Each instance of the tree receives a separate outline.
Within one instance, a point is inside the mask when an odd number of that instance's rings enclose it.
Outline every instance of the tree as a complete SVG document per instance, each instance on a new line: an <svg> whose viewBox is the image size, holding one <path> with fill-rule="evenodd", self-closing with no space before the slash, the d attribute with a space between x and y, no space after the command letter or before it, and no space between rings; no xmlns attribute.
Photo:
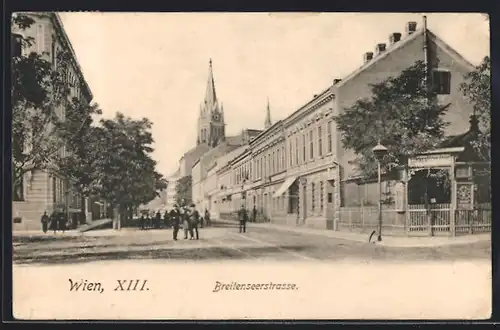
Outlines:
<svg viewBox="0 0 500 330"><path fill-rule="evenodd" d="M474 112L477 117L479 124L479 130L478 139L472 143L477 152L485 161L490 162L491 160L491 63L490 59L487 55L480 64L472 71L464 75L465 82L464 82L459 86L464 95L473 106Z"/></svg>
<svg viewBox="0 0 500 330"><path fill-rule="evenodd" d="M150 155L154 150L149 146L154 142L150 131L152 124L148 119L134 120L118 112L114 119L104 119L100 121L100 126L93 128L88 142L90 146L86 149L90 154L86 157L73 159L79 162L76 166L82 169L86 169L85 185L89 188L89 193L99 195L118 209L120 215L124 215L132 209L150 201L159 195L157 192L166 188L166 182L161 174L155 171L156 163Z"/></svg>
<svg viewBox="0 0 500 330"><path fill-rule="evenodd" d="M371 85L372 96L358 100L351 107L344 109L344 112L334 118L342 135L342 144L344 148L353 150L357 155L355 162L362 174L369 177L375 175L377 168L377 162L372 151L373 147L380 141L389 151L380 164L385 171L406 164L408 157L433 147L441 141L444 135L444 127L448 124L443 121L442 116L450 105L440 105L433 90L427 83L427 72L425 64L419 61L395 77L390 77L379 83Z"/></svg>
<svg viewBox="0 0 500 330"><path fill-rule="evenodd" d="M181 178L177 181L176 188L176 194L175 198L178 205L181 205L183 200L187 204L191 204L192 202L192 178L190 174L189 176L185 176Z"/></svg>
<svg viewBox="0 0 500 330"><path fill-rule="evenodd" d="M22 179L27 172L44 169L53 164L54 157L61 149L64 144L56 133L56 123L60 121L58 113L67 103L71 85L67 80L65 75L68 64L68 54L62 52L57 55L58 67L56 71L46 53L40 54L30 50L34 43L34 38L18 35L12 38L12 80L11 93L12 115L12 185L15 199L18 194L17 188L22 187ZM35 21L30 17L23 14L15 14L12 20L12 30L27 30Z"/></svg>
<svg viewBox="0 0 500 330"><path fill-rule="evenodd" d="M92 126L93 120L93 115L102 113L97 104L90 104L81 99L73 98L72 101L67 103L65 120L56 122L57 133L63 142L67 151L65 155L56 157L59 171L67 177L72 179L74 188L83 196L87 197L91 194L94 181L94 167L98 159L98 155L95 148L99 141L95 140L99 136L94 126Z"/></svg>

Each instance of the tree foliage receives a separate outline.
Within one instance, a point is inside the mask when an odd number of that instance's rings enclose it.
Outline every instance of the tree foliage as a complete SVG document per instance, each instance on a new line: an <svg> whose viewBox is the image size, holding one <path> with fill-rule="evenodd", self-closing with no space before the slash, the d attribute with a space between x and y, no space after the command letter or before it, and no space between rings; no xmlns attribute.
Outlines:
<svg viewBox="0 0 500 330"><path fill-rule="evenodd" d="M151 122L146 118L139 120L134 120L118 112L114 119L102 119L99 126L91 128L92 134L88 134L85 146L80 150L82 157L70 157L70 163L66 168L70 170L75 168L84 175L78 175L81 179L82 186L87 186L87 193L98 195L117 207L135 207L148 202L157 197L160 190L166 189L166 182L161 175L155 170L156 162L150 157L153 150L150 145L154 142L151 132Z"/></svg>
<svg viewBox="0 0 500 330"><path fill-rule="evenodd" d="M478 139L472 143L480 156L482 156L485 161L491 161L491 62L489 57L485 57L481 63L472 72L468 73L464 76L465 80L461 85L460 88L464 95L473 106L475 115L476 115L479 123L479 130Z"/></svg>
<svg viewBox="0 0 500 330"><path fill-rule="evenodd" d="M182 204L183 199L186 204L191 204L192 202L192 178L189 174L189 176L185 176L179 179L176 184L176 194L175 199L177 204Z"/></svg>
<svg viewBox="0 0 500 330"><path fill-rule="evenodd" d="M371 176L376 173L377 162L372 149L379 141L389 150L382 161L383 170L387 170L406 163L407 158L420 152L436 146L442 140L446 124L441 117L450 105L440 105L428 83L426 68L423 62L419 61L395 77L390 77L379 83L371 85L372 97L360 99L334 118L342 135L342 144L344 148L353 150L357 155L355 162L362 175Z"/></svg>

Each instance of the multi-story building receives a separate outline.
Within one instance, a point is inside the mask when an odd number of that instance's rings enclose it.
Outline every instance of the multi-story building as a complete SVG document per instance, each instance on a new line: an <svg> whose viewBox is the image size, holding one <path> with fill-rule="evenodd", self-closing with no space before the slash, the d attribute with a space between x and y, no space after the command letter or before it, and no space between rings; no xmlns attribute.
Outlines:
<svg viewBox="0 0 500 330"><path fill-rule="evenodd" d="M425 18L423 28L417 29L417 22L409 22L406 26L404 35L397 32L390 34L388 43L377 43L374 52L365 52L361 67L342 79L334 79L332 83L285 119L270 126L269 110L265 130L251 141L248 148L215 172L224 189L220 196L220 203L227 212L237 210L242 202L240 198L247 196L244 205L250 209L254 206L273 222L332 229L337 229L342 207L361 200L368 201L378 199L378 190L369 184L359 185L357 172L352 162L356 156L353 152L342 147L341 137L333 118L361 98L371 97L371 85L398 75L419 61L424 61L429 72L429 83L438 93L438 100L443 104L450 104L444 119L448 124L445 135L455 135L467 131L472 108L459 90L464 75L475 67L427 28Z"/></svg>
<svg viewBox="0 0 500 330"><path fill-rule="evenodd" d="M91 219L92 209L87 199L83 200L72 188L71 179L61 175L55 166L51 166L50 169L28 171L24 176L19 186L14 188L13 215L22 218L22 223L14 223L14 229L32 229L39 227L39 220L44 211L50 212L57 206L63 206L69 214L72 220L76 220L76 214L85 211L87 219ZM90 103L93 97L91 90L86 82L69 39L65 31L59 15L55 13L31 12L25 14L34 20L34 24L27 28L22 30L17 27L13 27L14 40L20 36L27 38L32 38L33 44L20 50L24 55L33 52L41 54L52 63L54 69L57 69L59 56L62 51L69 55L66 75L68 84L70 88L70 97L77 97ZM65 119L65 107L57 107L56 112L60 119ZM60 155L64 157L68 151L61 147Z"/></svg>
<svg viewBox="0 0 500 330"><path fill-rule="evenodd" d="M168 182L165 199L166 199L165 205L167 210L169 210L173 209L175 204L176 204L176 193L177 181L181 178L179 169L177 171L166 178L167 183Z"/></svg>

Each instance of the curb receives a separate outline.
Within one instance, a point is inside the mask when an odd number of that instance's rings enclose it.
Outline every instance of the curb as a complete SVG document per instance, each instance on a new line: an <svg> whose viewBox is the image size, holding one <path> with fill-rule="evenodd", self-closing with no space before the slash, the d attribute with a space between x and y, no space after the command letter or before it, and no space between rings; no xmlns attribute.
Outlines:
<svg viewBox="0 0 500 330"><path fill-rule="evenodd" d="M272 228L277 230L307 234L358 242L362 243L371 244L387 247L412 248L432 248L450 246L469 245L487 241L491 241L491 235L486 234L479 236L471 236L469 240L455 240L451 238L447 241L442 241L440 237L430 238L426 238L427 242L419 242L419 238L415 237L397 237L396 239L401 239L406 241L401 243L400 243L383 240L379 243L376 239L369 242L369 235L365 237L361 234L357 237L347 236L335 234L335 231L322 231L318 230L317 232L305 230L305 231L300 228L284 226L267 223L247 223L247 227L251 227ZM213 223L217 223L217 222L237 225L239 222L232 220L223 220L219 219Z"/></svg>

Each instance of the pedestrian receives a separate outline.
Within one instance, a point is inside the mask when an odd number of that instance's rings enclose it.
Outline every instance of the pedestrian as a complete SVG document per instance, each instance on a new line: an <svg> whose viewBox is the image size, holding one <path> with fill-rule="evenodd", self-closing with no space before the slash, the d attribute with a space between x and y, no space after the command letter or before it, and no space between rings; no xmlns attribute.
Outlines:
<svg viewBox="0 0 500 330"><path fill-rule="evenodd" d="M257 206L253 205L252 216L252 222L256 223L254 222L256 222L257 212L256 207Z"/></svg>
<svg viewBox="0 0 500 330"><path fill-rule="evenodd" d="M190 217L190 225L191 223L190 231L191 239L197 238L195 240L199 240L198 224L200 220L200 216L198 211L196 209L194 204L191 204Z"/></svg>
<svg viewBox="0 0 500 330"><path fill-rule="evenodd" d="M170 210L169 217L173 227L173 239L177 241L177 237L180 225L180 217L179 208L177 203L171 211Z"/></svg>
<svg viewBox="0 0 500 330"><path fill-rule="evenodd" d="M245 205L241 205L241 207L238 213L239 223L239 230L240 234L241 232L245 233L246 231L246 223L248 219L248 215L247 211L244 206Z"/></svg>
<svg viewBox="0 0 500 330"><path fill-rule="evenodd" d="M57 211L55 210L53 210L50 216L50 229L53 230L54 234L56 234L58 227L58 218Z"/></svg>
<svg viewBox="0 0 500 330"><path fill-rule="evenodd" d="M58 224L59 230L63 232L64 235L64 231L65 233L67 223L66 212L63 211L65 210L60 210L58 213Z"/></svg>
<svg viewBox="0 0 500 330"><path fill-rule="evenodd" d="M149 212L148 212L146 216L145 223L146 221L145 229L149 229L151 224L151 220Z"/></svg>
<svg viewBox="0 0 500 330"><path fill-rule="evenodd" d="M47 211L44 211L44 212L41 218L42 227L42 231L45 233L47 233L48 226L49 220L49 216L47 215Z"/></svg>
<svg viewBox="0 0 500 330"><path fill-rule="evenodd" d="M189 221L189 212L186 207L181 207L180 211L183 224L184 235L184 239L188 239L188 232L192 231L191 230L191 227Z"/></svg>
<svg viewBox="0 0 500 330"><path fill-rule="evenodd" d="M140 221L141 230L145 230L146 220L146 219L143 213L142 213L139 221Z"/></svg>
<svg viewBox="0 0 500 330"><path fill-rule="evenodd" d="M211 225L210 214L210 212L206 209L205 208L205 212L204 216L206 225L209 226Z"/></svg>
<svg viewBox="0 0 500 330"><path fill-rule="evenodd" d="M155 217L155 228L158 229L160 228L161 216L161 214L159 210L158 210Z"/></svg>

